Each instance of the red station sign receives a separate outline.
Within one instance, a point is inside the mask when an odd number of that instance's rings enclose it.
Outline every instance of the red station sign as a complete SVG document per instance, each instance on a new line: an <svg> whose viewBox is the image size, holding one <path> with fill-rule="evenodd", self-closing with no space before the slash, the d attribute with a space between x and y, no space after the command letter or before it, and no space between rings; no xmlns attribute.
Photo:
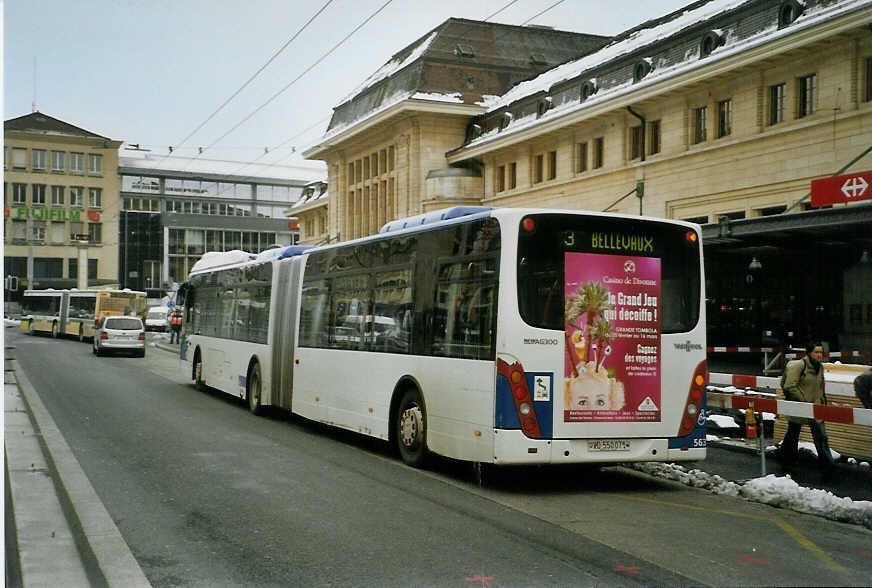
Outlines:
<svg viewBox="0 0 872 588"><path fill-rule="evenodd" d="M814 180L811 183L811 206L818 206L872 199L872 171L866 171Z"/></svg>

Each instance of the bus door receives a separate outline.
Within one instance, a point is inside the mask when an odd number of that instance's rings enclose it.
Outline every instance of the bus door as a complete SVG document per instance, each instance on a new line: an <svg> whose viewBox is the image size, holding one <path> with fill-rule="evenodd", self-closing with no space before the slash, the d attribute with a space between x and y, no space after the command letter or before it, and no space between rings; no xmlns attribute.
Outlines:
<svg viewBox="0 0 872 588"><path fill-rule="evenodd" d="M290 410L293 394L293 374L295 347L295 332L297 321L297 311L299 304L300 284L304 259L296 257L276 263L277 276L274 282L272 297L271 321L272 331L269 336L272 343L272 370L271 403Z"/></svg>

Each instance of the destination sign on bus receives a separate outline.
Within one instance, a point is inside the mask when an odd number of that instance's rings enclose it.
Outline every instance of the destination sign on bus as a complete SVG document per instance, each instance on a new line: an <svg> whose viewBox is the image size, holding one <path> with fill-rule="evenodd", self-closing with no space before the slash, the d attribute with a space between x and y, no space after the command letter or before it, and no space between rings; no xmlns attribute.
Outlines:
<svg viewBox="0 0 872 588"><path fill-rule="evenodd" d="M562 235L562 241L565 250L598 252L605 253L621 253L653 256L658 255L657 242L654 236L642 234L634 234L612 231L592 231L588 232L576 231L564 231Z"/></svg>
<svg viewBox="0 0 872 588"><path fill-rule="evenodd" d="M566 299L565 330L565 387L564 422L659 422L661 417L661 258L576 252L565 252L565 268L564 291Z"/></svg>

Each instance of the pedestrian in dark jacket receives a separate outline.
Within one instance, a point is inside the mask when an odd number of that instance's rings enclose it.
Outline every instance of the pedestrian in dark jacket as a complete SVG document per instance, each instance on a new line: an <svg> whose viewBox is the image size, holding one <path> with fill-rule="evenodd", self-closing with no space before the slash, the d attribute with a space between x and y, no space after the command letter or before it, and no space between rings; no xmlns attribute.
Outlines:
<svg viewBox="0 0 872 588"><path fill-rule="evenodd" d="M853 383L855 394L859 399L865 408L872 409L872 367L856 377Z"/></svg>
<svg viewBox="0 0 872 588"><path fill-rule="evenodd" d="M827 404L824 392L824 371L822 363L823 348L821 343L814 342L806 345L806 354L803 358L789 362L786 367L783 391L786 400L822 404ZM834 466L834 460L831 453L824 423L818 420L790 416L787 431L780 445L779 456L785 464L797 463L798 457L798 447L799 435L803 424L808 424L817 450L819 464L825 474L830 474Z"/></svg>

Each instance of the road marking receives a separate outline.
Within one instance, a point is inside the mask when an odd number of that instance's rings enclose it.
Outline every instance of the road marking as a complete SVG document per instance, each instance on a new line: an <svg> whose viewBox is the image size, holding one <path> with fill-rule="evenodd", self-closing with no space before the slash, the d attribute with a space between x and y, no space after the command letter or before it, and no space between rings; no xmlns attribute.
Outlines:
<svg viewBox="0 0 872 588"><path fill-rule="evenodd" d="M828 568L846 576L850 576L848 570L836 562L832 557L806 537L790 524L780 519L757 515L747 514L729 510L717 509L677 503L655 499L622 495L609 492L607 495L625 499L662 505L730 516L766 522L774 524L792 538L801 546L810 552Z"/></svg>

